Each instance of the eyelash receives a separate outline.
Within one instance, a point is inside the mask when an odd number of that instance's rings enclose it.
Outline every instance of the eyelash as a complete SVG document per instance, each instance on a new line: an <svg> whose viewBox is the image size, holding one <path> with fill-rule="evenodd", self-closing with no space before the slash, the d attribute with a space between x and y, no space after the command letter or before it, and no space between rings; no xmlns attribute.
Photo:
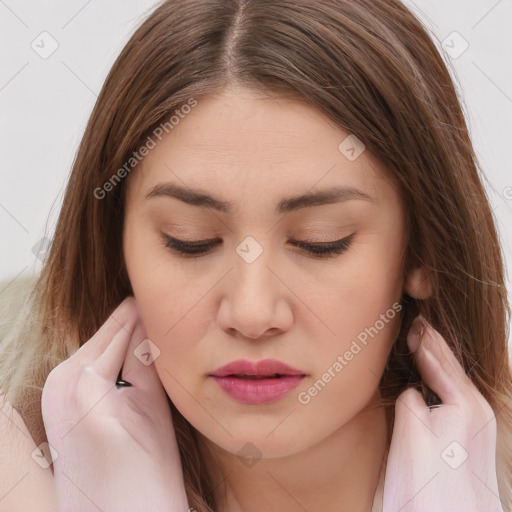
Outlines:
<svg viewBox="0 0 512 512"><path fill-rule="evenodd" d="M355 232L347 237L333 242L312 244L301 241L292 240L292 245L297 246L314 257L321 258L327 258L336 256L345 252L351 245ZM162 233L165 242L165 246L173 251L178 253L185 257L192 258L201 256L209 253L212 248L219 244L219 240L185 242Z"/></svg>

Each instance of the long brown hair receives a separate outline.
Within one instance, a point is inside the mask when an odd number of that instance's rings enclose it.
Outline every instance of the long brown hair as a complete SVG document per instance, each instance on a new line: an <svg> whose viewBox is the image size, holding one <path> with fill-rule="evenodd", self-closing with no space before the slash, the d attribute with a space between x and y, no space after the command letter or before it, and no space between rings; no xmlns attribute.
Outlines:
<svg viewBox="0 0 512 512"><path fill-rule="evenodd" d="M507 348L509 309L504 282L504 270L495 224L461 106L447 66L426 28L399 0L174 0L161 3L143 22L121 52L104 83L76 155L50 251L21 320L1 348L0 385L24 419L37 444L46 439L40 409L41 390L51 369L71 355L96 332L112 311L132 291L122 257L122 228L124 213L124 180L120 180L101 200L94 193L124 165L153 131L182 105L235 84L264 93L275 91L295 96L317 108L340 127L357 136L386 167L399 188L406 209L407 231L406 268L422 265L432 273L433 295L424 301L403 296L403 321L381 382L383 406L391 408L400 391L418 382L404 339L413 319L420 311L446 339L481 393L495 410L498 426L498 473L502 502L512 504L512 388ZM197 432L170 402L173 412L189 502L198 512L217 510L213 490L197 445Z"/></svg>

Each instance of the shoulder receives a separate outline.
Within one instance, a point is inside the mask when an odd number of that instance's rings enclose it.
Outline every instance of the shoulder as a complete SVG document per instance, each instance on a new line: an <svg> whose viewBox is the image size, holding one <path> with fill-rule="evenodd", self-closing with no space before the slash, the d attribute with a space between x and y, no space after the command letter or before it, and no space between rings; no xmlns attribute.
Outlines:
<svg viewBox="0 0 512 512"><path fill-rule="evenodd" d="M52 471L43 455L32 438L20 414L5 398L4 394L0 393L0 512L29 512L33 511L48 512L57 510L57 500ZM46 447L41 446L44 452Z"/></svg>

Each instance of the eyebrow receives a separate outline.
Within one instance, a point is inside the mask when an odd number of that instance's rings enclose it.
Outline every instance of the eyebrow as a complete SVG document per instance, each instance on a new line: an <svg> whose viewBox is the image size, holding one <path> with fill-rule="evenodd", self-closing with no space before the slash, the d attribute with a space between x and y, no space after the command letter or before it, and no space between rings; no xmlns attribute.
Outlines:
<svg viewBox="0 0 512 512"><path fill-rule="evenodd" d="M275 207L275 214L282 214L305 208L329 204L344 202L350 200L363 200L373 202L377 200L364 192L353 187L338 186L331 188L307 193L297 196L289 197L281 200ZM199 207L212 208L222 213L231 214L234 210L234 204L214 197L204 191L184 187L171 183L160 183L151 188L144 198L147 199L158 197L171 197L179 200L187 204Z"/></svg>

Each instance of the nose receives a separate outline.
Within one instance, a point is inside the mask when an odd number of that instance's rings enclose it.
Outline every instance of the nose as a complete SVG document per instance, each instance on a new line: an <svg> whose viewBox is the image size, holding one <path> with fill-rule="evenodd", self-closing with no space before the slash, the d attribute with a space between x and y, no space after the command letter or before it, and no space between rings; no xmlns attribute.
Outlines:
<svg viewBox="0 0 512 512"><path fill-rule="evenodd" d="M289 329L293 320L291 301L293 294L286 285L286 276L280 276L279 268L270 256L270 251L263 250L259 256L253 260L237 256L234 261L234 267L227 277L224 294L222 298L218 314L218 321L221 328L230 334L237 337L254 340L282 333Z"/></svg>

